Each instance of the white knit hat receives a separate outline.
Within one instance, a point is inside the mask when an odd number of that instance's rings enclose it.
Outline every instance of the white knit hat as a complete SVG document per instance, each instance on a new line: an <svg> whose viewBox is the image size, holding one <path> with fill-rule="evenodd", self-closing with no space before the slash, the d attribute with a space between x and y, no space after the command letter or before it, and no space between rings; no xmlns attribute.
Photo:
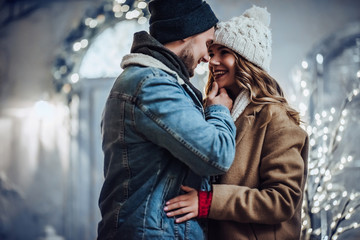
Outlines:
<svg viewBox="0 0 360 240"><path fill-rule="evenodd" d="M220 22L217 26L215 33L215 38L214 42L225 46L236 52L246 59L268 72L270 68L271 54L271 45L272 41L271 36L271 30L269 29L270 19L270 15L265 8L254 6L244 12L241 16L233 18L225 22Z"/></svg>

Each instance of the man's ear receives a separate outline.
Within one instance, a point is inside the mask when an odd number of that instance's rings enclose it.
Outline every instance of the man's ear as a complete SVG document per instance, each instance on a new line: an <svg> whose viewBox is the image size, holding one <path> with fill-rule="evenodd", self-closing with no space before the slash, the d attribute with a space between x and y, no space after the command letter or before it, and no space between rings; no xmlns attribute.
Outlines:
<svg viewBox="0 0 360 240"><path fill-rule="evenodd" d="M164 44L165 47L172 51L176 54L179 54L187 44L189 44L192 38L191 36L184 39L178 40Z"/></svg>
<svg viewBox="0 0 360 240"><path fill-rule="evenodd" d="M193 37L191 36L189 37L188 37L184 39L180 40L185 43L186 42L191 41L189 40Z"/></svg>

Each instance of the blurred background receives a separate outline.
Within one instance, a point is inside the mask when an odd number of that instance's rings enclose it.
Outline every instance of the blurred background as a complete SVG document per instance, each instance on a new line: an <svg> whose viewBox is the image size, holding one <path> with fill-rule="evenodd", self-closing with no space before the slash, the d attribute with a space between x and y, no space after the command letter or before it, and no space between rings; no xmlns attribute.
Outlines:
<svg viewBox="0 0 360 240"><path fill-rule="evenodd" d="M0 240L26 239L77 240L96 239L96 230L100 215L97 204L99 192L103 181L103 159L101 147L100 118L108 92L115 79L121 72L120 64L122 56L129 52L134 32L148 29L147 0L0 0ZM273 55L270 73L282 86L291 104L300 111L305 123L303 127L309 133L311 147L310 151L309 176L303 206L303 239L360 239L360 194L359 180L360 158L359 142L360 132L360 102L359 98L360 68L360 1L356 0L253 0L207 0L220 20L228 20L233 16L238 16L254 4L268 9L271 14L271 24L273 39ZM196 70L196 75L192 81L201 91L206 78L208 65L202 64Z"/></svg>

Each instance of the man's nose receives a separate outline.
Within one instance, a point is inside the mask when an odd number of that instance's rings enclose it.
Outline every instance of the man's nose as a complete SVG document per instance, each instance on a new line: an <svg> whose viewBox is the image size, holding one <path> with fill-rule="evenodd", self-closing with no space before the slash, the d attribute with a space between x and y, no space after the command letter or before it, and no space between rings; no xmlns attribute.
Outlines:
<svg viewBox="0 0 360 240"><path fill-rule="evenodd" d="M210 61L210 58L208 54L204 55L206 56L203 56L201 61L206 63Z"/></svg>

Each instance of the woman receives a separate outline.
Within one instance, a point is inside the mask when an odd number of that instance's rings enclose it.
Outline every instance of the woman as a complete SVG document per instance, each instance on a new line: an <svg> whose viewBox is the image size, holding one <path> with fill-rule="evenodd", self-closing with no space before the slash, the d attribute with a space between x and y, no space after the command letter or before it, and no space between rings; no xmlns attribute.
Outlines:
<svg viewBox="0 0 360 240"><path fill-rule="evenodd" d="M215 41L209 48L209 54L211 58L209 64L210 75L206 90L208 94L214 81L221 88L225 88L233 99L234 103L231 113L237 129L235 158L230 170L213 184L211 192L201 192L184 186L182 189L188 193L169 200L165 209L169 217L183 215L175 221L182 222L194 217L209 217L209 239L299 239L301 228L301 209L304 186L307 174L308 138L306 132L299 127L300 123L299 113L292 109L288 104L278 83L268 74L271 55L271 33L269 29L270 15L264 8L254 6L241 16L219 24L215 34Z"/></svg>

